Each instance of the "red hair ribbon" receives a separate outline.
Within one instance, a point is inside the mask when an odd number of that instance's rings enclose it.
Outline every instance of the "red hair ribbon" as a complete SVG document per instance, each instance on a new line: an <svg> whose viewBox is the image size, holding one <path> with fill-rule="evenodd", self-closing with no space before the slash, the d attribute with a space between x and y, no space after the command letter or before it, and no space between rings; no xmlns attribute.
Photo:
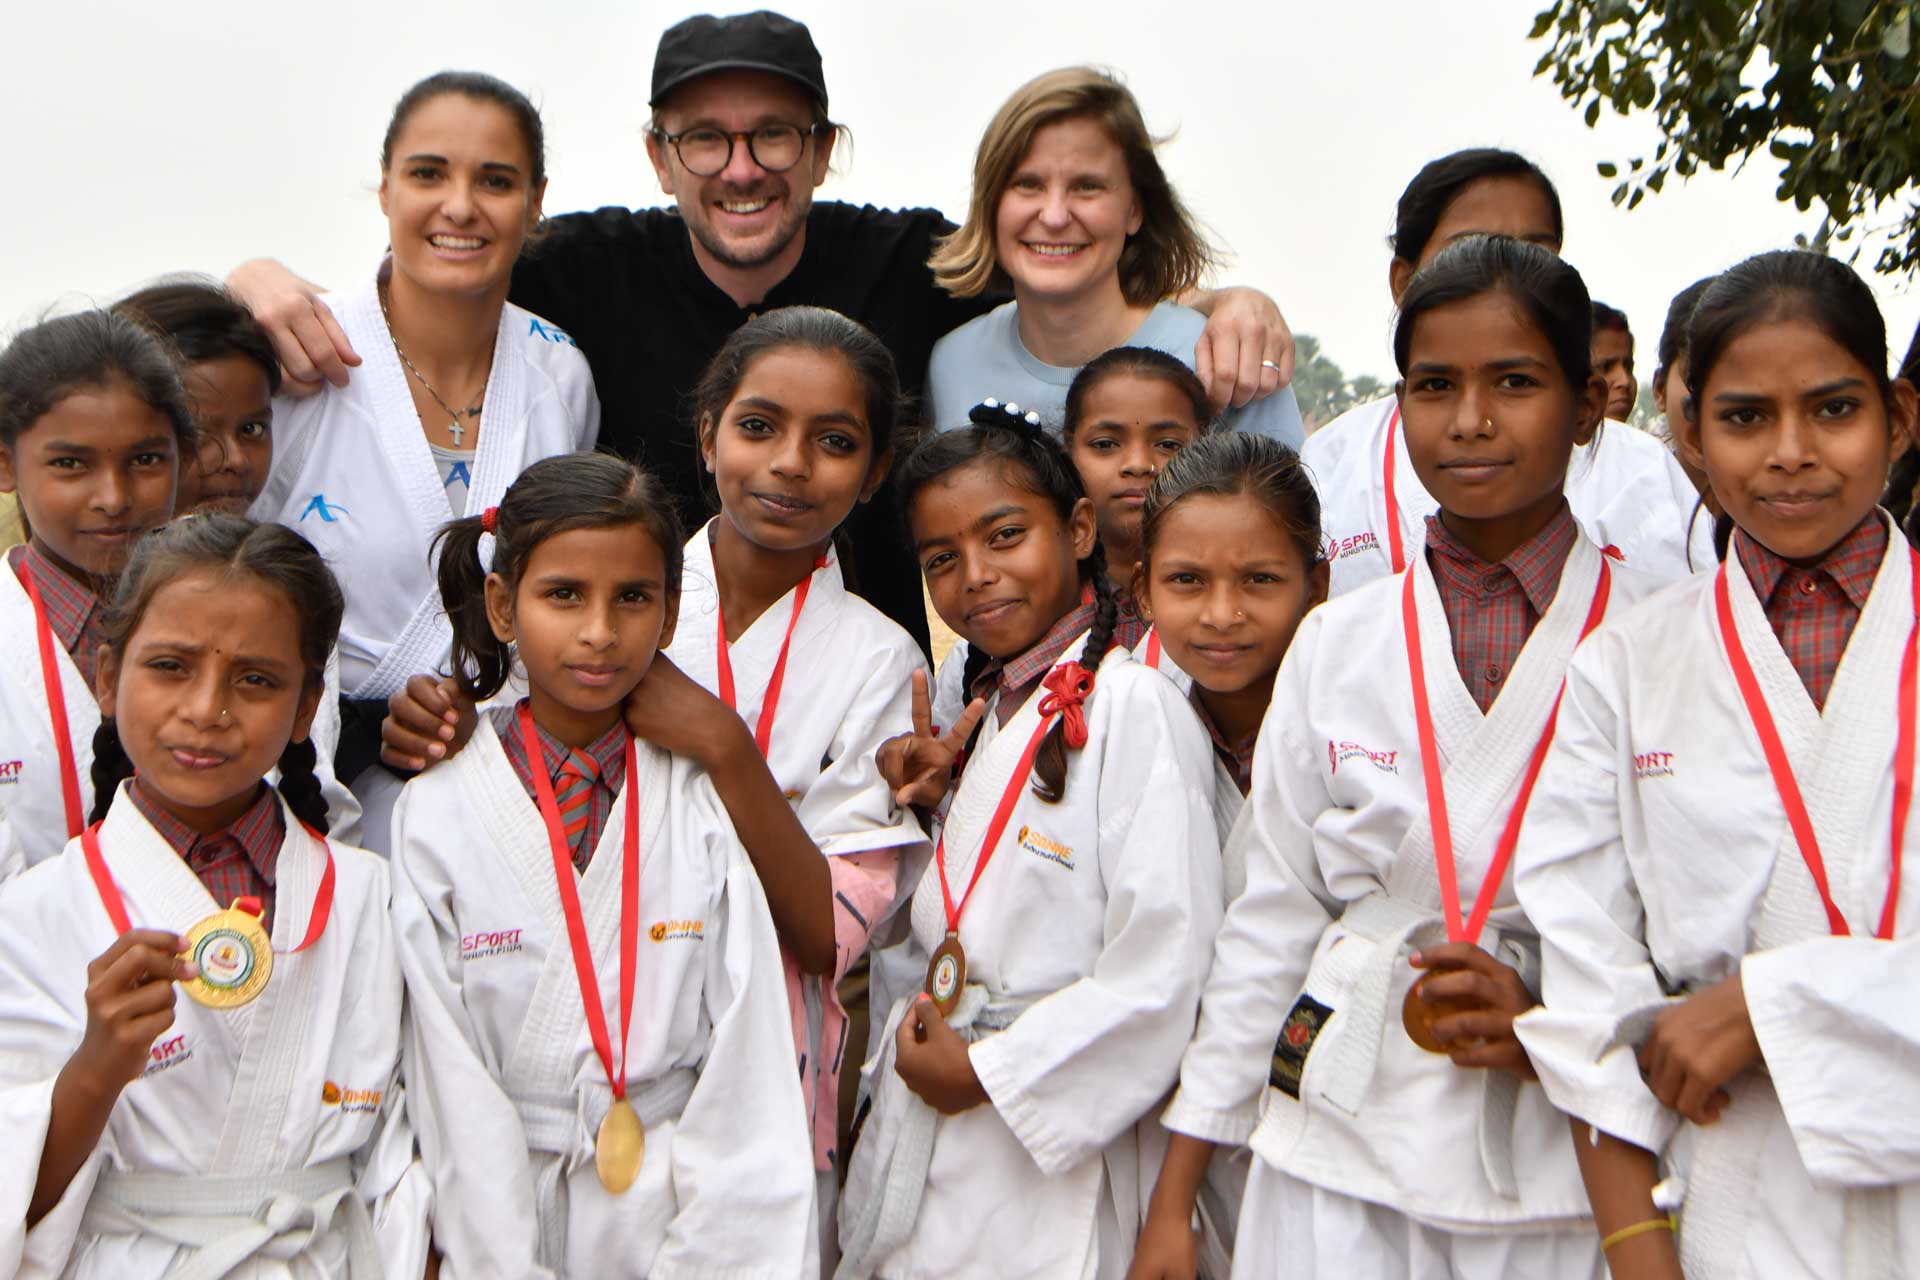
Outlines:
<svg viewBox="0 0 1920 1280"><path fill-rule="evenodd" d="M1095 685L1095 673L1074 660L1057 665L1043 680L1043 685L1049 692L1041 701L1038 710L1043 717L1057 713L1061 715L1065 740L1068 746L1077 749L1086 745L1088 732L1082 708Z"/></svg>
<svg viewBox="0 0 1920 1280"><path fill-rule="evenodd" d="M489 506L482 513L480 519L480 526L484 534L492 535L496 533L497 528L498 506Z"/></svg>

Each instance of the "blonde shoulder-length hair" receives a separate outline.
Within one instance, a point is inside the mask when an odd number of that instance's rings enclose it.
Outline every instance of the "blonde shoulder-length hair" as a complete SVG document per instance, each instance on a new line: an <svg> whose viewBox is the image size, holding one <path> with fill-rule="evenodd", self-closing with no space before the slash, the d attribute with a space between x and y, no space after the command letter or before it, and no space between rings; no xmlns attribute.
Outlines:
<svg viewBox="0 0 1920 1280"><path fill-rule="evenodd" d="M929 262L938 283L955 296L972 297L991 289L1010 290L1013 285L999 263L995 247L995 220L999 203L1039 129L1069 118L1093 118L1121 150L1142 218L1140 230L1128 238L1117 266L1126 301L1137 306L1174 297L1198 285L1216 261L1216 255L1166 177L1155 153L1157 142L1147 128L1135 97L1114 75L1091 67L1068 67L1044 73L1017 90L998 111L982 137L975 159L971 200L964 225L940 241Z"/></svg>

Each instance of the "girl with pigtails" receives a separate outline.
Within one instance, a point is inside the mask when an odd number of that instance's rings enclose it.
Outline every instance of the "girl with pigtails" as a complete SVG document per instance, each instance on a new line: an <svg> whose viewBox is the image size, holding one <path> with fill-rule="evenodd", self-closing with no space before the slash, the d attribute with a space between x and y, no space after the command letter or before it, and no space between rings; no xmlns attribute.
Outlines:
<svg viewBox="0 0 1920 1280"><path fill-rule="evenodd" d="M96 686L103 718L93 740L91 823L65 849L0 888L0 1116L16 1152L0 1171L0 1273L97 1277L423 1275L428 1265L430 1187L417 1159L399 1080L403 1010L384 859L331 840L310 737L342 611L341 593L319 554L295 532L227 514L186 517L144 537L124 570L104 621Z"/></svg>
<svg viewBox="0 0 1920 1280"><path fill-rule="evenodd" d="M612 456L578 453L543 459L524 471L497 506L450 523L437 540L439 581L452 626L454 678L464 699L483 704L523 669L528 697L482 713L465 750L408 783L394 812L394 916L412 1015L406 1061L423 1160L433 1179L438 1239L452 1276L811 1275L815 1184L781 978L780 950L763 891L709 775L695 761L630 732L623 709L675 631L681 596L682 534L656 481Z"/></svg>
<svg viewBox="0 0 1920 1280"><path fill-rule="evenodd" d="M1157 1163L1155 1107L1174 1082L1222 905L1220 861L1208 797L1212 766L1205 736L1173 685L1111 646L1117 614L1091 507L1064 451L1032 421L983 405L968 428L930 438L902 466L899 488L934 608L963 641L945 660L932 699L916 696L915 731L883 744L879 764L902 802L942 810L936 853L910 905L913 946L925 964L925 990L895 1002L868 1076L873 1096L840 1210L841 1275L1122 1275Z"/></svg>

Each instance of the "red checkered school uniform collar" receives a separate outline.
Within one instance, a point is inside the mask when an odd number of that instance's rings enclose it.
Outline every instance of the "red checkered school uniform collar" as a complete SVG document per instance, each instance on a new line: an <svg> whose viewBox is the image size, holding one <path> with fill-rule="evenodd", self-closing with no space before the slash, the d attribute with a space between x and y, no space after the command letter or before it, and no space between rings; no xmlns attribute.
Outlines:
<svg viewBox="0 0 1920 1280"><path fill-rule="evenodd" d="M1888 533L1877 509L1832 547L1813 566L1798 567L1739 531L1733 540L1734 553L1760 601L1774 633L1816 707L1823 707L1850 637L1867 600L1888 544Z"/></svg>
<svg viewBox="0 0 1920 1280"><path fill-rule="evenodd" d="M1800 568L1740 531L1734 540L1739 562L1763 607L1772 615L1782 596L1782 585L1791 575L1798 574L1802 580L1823 577L1830 579L1857 611L1864 608L1886 550L1887 532L1877 508L1809 568Z"/></svg>
<svg viewBox="0 0 1920 1280"><path fill-rule="evenodd" d="M1019 709L1026 697L1057 663L1069 647L1092 626L1095 612L1094 595L1090 587L1083 591L1081 604L1062 617L1029 649L1010 659L990 661L975 679L969 691L969 697L990 698L998 694L994 709L997 721L1003 727Z"/></svg>
<svg viewBox="0 0 1920 1280"><path fill-rule="evenodd" d="M1532 632L1557 595L1560 577L1579 533L1564 499L1551 519L1539 532L1496 564L1490 564L1457 540L1437 515L1429 518L1427 528L1427 557L1448 622L1451 649L1461 680L1483 713L1492 706Z"/></svg>
<svg viewBox="0 0 1920 1280"><path fill-rule="evenodd" d="M239 843L253 867L268 884L274 883L278 853L284 841L284 819L276 790L263 782L250 807L228 829L208 834L199 833L161 806L136 780L127 789L126 794L146 820L177 853L186 859L200 847L230 838Z"/></svg>
<svg viewBox="0 0 1920 1280"><path fill-rule="evenodd" d="M1437 513L1427 518L1427 546L1430 564L1443 597L1450 591L1474 598L1484 593L1488 578L1499 568L1513 575L1537 618L1546 612L1554 600L1566 562L1578 538L1578 527L1564 499L1554 517L1536 534L1495 565L1484 560L1456 538Z"/></svg>
<svg viewBox="0 0 1920 1280"><path fill-rule="evenodd" d="M96 650L103 639L101 602L91 583L69 573L29 542L9 551L10 563L17 574L31 575L40 592L51 630L91 683Z"/></svg>

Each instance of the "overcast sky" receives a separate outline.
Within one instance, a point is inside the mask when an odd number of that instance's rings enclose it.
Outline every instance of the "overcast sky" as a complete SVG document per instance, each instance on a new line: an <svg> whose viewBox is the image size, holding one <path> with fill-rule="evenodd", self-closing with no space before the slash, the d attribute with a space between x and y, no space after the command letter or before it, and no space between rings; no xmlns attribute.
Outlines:
<svg viewBox="0 0 1920 1280"><path fill-rule="evenodd" d="M1424 161L1465 145L1503 145L1530 155L1558 182L1567 207L1567 252L1596 296L1626 309L1649 357L1669 296L1694 279L1812 228L1818 218L1774 201L1772 163L1762 155L1742 177L1706 174L1628 212L1613 209L1594 163L1652 149L1648 123L1607 120L1594 132L1531 70L1544 48L1525 39L1539 0L1209 0L1205 3L788 0L784 10L808 22L823 53L833 113L855 136L822 197L963 212L978 133L1007 93L1038 72L1074 62L1102 63L1124 73L1156 131L1178 131L1163 157L1177 185L1232 260L1225 277L1273 293L1297 330L1315 333L1348 372L1391 373L1385 239L1398 193ZM549 138L548 212L662 201L640 143L652 56L659 32L689 8L630 0L431 3L409 0L161 5L125 2L16 6L0 54L0 118L8 121L0 323L9 332L47 309L110 299L159 273L190 268L220 273L246 257L272 253L322 282L341 284L372 268L386 240L375 197L378 144L392 103L410 82L443 67L483 68L522 87L542 106ZM1911 289L1877 281L1897 359L1920 312Z"/></svg>

